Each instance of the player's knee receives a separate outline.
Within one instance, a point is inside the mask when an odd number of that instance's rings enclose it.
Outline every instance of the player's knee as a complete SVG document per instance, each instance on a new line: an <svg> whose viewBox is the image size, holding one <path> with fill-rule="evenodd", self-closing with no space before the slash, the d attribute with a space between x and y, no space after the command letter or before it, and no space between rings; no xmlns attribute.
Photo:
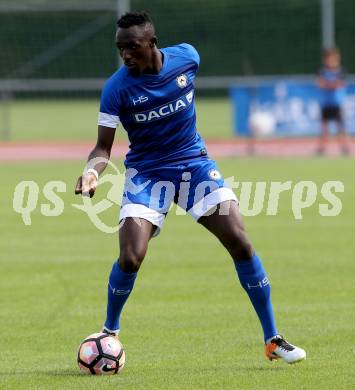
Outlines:
<svg viewBox="0 0 355 390"><path fill-rule="evenodd" d="M248 260L252 258L254 250L251 243L247 237L243 229L237 229L226 241L224 244L231 255L234 261L244 260Z"/></svg>
<svg viewBox="0 0 355 390"><path fill-rule="evenodd" d="M233 257L234 261L246 260L250 260L252 258L254 251L252 246L250 242L248 241L243 241L245 242L241 242L234 248L234 252Z"/></svg>
<svg viewBox="0 0 355 390"><path fill-rule="evenodd" d="M121 251L119 261L121 269L125 272L131 273L136 272L138 271L142 262L144 258L144 253L141 251L131 248L129 249L125 249Z"/></svg>

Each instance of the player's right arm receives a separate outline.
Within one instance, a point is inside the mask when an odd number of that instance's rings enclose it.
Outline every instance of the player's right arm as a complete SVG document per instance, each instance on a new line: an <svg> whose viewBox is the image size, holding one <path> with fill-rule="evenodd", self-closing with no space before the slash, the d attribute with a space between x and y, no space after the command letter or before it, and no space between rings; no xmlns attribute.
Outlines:
<svg viewBox="0 0 355 390"><path fill-rule="evenodd" d="M94 195L97 185L99 175L103 172L107 165L110 158L113 143L116 129L100 125L98 127L98 136L96 145L89 155L88 160L86 173L79 177L76 184L75 194L80 194L91 197Z"/></svg>
<svg viewBox="0 0 355 390"><path fill-rule="evenodd" d="M75 189L75 194L80 194L91 197L94 195L97 185L99 175L103 172L107 165L109 160L114 139L116 128L119 124L120 106L120 99L117 86L117 73L106 82L101 94L99 118L98 119L98 133L96 145L89 155L86 169L86 173L79 177Z"/></svg>

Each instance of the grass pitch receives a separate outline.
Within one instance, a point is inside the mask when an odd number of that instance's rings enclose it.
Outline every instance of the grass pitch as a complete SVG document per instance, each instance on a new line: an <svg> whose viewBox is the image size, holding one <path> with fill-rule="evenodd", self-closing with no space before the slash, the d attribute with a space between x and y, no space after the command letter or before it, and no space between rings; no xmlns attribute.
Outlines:
<svg viewBox="0 0 355 390"><path fill-rule="evenodd" d="M316 203L304 212L304 219L295 221L290 207L291 197L289 193L282 194L278 216L265 216L265 207L259 216L245 218L249 234L263 260L271 281L274 306L279 330L292 342L305 348L308 353L307 361L290 367L282 362L269 363L263 356L262 333L247 297L237 281L234 268L225 251L214 238L188 216L169 215L160 238L153 239L133 292L123 312L121 339L127 352L127 364L121 375L110 377L91 377L81 375L76 365L76 351L81 339L100 328L105 316L107 276L117 255L117 236L102 233L93 226L86 215L70 205L81 201L73 195L74 183L82 168L78 162L18 163L1 165L0 240L1 347L0 352L0 389L9 389L250 389L254 390L355 389L354 365L355 361L355 314L354 251L355 204L354 159L336 159L280 160L274 159L226 159L218 162L225 177L234 175L237 180L263 181L314 180L318 185L327 180L342 180L346 191L338 195L344 207L338 217L320 217L317 206L325 200L319 195ZM22 180L35 180L41 189L48 180L61 180L67 184L66 192L61 194L65 206L63 214L57 217L43 217L39 204L49 203L40 192L37 209L32 214L32 226L24 226L20 215L15 213L12 207L14 187ZM115 221L118 211L115 205L102 216L107 221ZM105 196L105 190L99 188L96 201Z"/></svg>
<svg viewBox="0 0 355 390"><path fill-rule="evenodd" d="M91 141L96 138L97 130L97 120L100 102L96 99L79 99L75 100L65 99L57 99L49 100L34 99L25 101L17 100L5 105L0 105L0 142L4 137L4 132L9 132L9 140L14 141L65 141L69 140L76 141ZM196 102L197 120L197 129L203 129L204 138L230 138L233 134L231 107L228 98L197 98ZM127 140L126 132L120 126L117 132L118 139Z"/></svg>

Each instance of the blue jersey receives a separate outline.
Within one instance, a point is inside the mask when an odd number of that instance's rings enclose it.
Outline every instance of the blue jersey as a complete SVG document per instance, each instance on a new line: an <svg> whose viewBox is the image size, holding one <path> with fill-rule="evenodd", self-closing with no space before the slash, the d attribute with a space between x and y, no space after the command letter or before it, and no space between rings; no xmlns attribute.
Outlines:
<svg viewBox="0 0 355 390"><path fill-rule="evenodd" d="M321 103L323 107L328 106L334 107L333 106L337 107L341 106L346 96L346 91L345 87L341 87L334 89L322 89ZM328 69L323 67L320 72L319 76L328 81L344 81L345 77L341 69L333 70Z"/></svg>
<svg viewBox="0 0 355 390"><path fill-rule="evenodd" d="M99 119L99 125L114 128L121 122L128 135L130 143L130 150L127 154L125 164L127 168L133 167L139 169L153 167L165 163L184 161L200 157L206 157L206 150L202 139L196 130L196 119L194 103L194 80L199 64L199 56L196 50L189 44L181 44L174 46L160 49L163 55L163 66L158 74L142 74L137 77L130 74L127 67L123 66L108 79L102 91Z"/></svg>

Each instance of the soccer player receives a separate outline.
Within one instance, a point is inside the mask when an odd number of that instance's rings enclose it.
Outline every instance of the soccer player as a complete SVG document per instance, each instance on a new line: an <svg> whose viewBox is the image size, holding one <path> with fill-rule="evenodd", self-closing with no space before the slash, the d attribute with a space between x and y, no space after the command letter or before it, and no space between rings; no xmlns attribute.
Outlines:
<svg viewBox="0 0 355 390"><path fill-rule="evenodd" d="M324 50L323 57L323 66L317 78L317 83L321 91L321 127L320 142L318 150L318 154L324 154L329 134L329 122L334 121L336 122L341 144L343 154L349 154L349 149L347 135L345 130L342 112L342 106L344 102L346 94L345 85L345 78L341 66L341 58L339 50L336 48Z"/></svg>
<svg viewBox="0 0 355 390"><path fill-rule="evenodd" d="M289 364L305 359L306 354L304 350L289 343L280 335L276 327L270 296L270 284L260 258L255 252L246 234L236 198L233 192L225 183L214 161L209 158L204 143L196 129L196 122L194 102L194 81L200 60L197 51L190 45L185 43L158 49L154 26L148 14L143 12L124 14L117 22L116 45L125 64L110 77L103 88L99 115L97 144L90 154L86 171L78 180L75 192L87 196L93 196L97 185L99 176L105 168L109 159L117 125L121 122L129 136L130 148L125 160L126 180L120 214L119 246L120 252L118 259L113 265L108 284L107 315L103 331L115 335L119 333L121 311L133 288L138 271L144 258L151 238L159 234L170 205L174 201L190 214L198 223L215 235L228 251L233 261L241 284L247 293L261 323L264 335L266 356L271 360L281 358ZM98 158L105 160L95 164Z"/></svg>

